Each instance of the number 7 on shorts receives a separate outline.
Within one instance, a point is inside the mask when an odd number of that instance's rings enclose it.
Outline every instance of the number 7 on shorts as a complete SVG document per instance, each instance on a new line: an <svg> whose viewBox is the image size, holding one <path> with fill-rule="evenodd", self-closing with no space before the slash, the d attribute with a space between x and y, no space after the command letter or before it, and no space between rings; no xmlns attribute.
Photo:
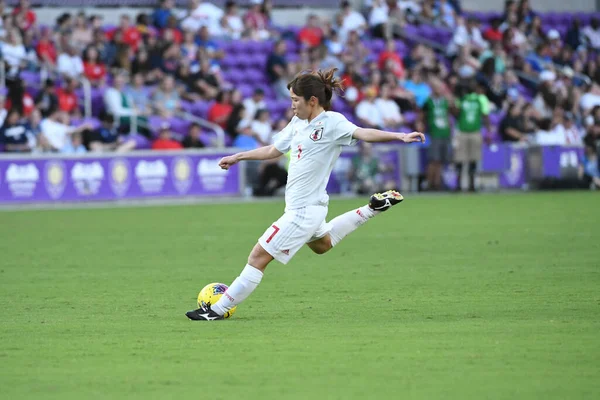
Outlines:
<svg viewBox="0 0 600 400"><path fill-rule="evenodd" d="M278 233L280 229L276 225L272 225L272 227L274 230L272 234L266 239L266 243L270 243L274 236Z"/></svg>

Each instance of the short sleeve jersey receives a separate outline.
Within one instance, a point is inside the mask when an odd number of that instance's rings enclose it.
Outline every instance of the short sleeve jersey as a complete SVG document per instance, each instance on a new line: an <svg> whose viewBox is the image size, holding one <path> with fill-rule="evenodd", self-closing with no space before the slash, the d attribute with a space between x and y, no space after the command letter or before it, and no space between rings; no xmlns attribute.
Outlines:
<svg viewBox="0 0 600 400"><path fill-rule="evenodd" d="M332 169L340 154L343 147L355 144L353 135L358 127L341 114L336 112L324 111L310 122L294 116L290 122L281 132L274 136L274 145L277 150L284 154L290 151L290 160L285 197L286 209L295 209L313 205L325 205L329 202L326 188Z"/></svg>

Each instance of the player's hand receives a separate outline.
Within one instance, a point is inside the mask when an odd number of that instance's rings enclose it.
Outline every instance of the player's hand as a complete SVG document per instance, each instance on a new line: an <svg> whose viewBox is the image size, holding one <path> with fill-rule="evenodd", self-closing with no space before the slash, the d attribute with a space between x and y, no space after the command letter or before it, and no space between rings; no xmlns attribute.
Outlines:
<svg viewBox="0 0 600 400"><path fill-rule="evenodd" d="M228 156L224 157L219 161L219 165L222 169L227 170L233 165L237 163L239 161L235 155L231 155L233 156Z"/></svg>
<svg viewBox="0 0 600 400"><path fill-rule="evenodd" d="M425 136L423 133L419 132L412 132L403 135L401 140L406 143L420 142L425 143Z"/></svg>

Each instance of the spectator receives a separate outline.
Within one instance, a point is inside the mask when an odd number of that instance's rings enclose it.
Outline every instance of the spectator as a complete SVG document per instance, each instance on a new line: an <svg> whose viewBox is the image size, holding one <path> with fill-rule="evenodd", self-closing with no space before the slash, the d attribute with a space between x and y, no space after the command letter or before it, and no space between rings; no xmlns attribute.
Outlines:
<svg viewBox="0 0 600 400"><path fill-rule="evenodd" d="M339 27L338 33L343 42L347 38L351 31L355 31L361 36L363 35L367 27L367 23L365 19L362 14L353 9L351 3L347 0L343 0L341 4L341 11L340 15L341 19L341 24Z"/></svg>
<svg viewBox="0 0 600 400"><path fill-rule="evenodd" d="M191 63L197 59L198 55L198 50L199 52L198 46L195 41L195 37L193 32L186 30L183 36L183 43L181 46L181 54L185 59Z"/></svg>
<svg viewBox="0 0 600 400"><path fill-rule="evenodd" d="M97 49L99 53L99 58L102 63L108 66L113 65L116 55L117 48L115 42L108 42L106 36L102 30L103 29L96 29L93 34L93 41L91 45Z"/></svg>
<svg viewBox="0 0 600 400"><path fill-rule="evenodd" d="M575 124L573 114L569 112L564 112L558 108L554 114L552 125L552 129L549 131L539 131L536 136L536 140L539 145L572 145L581 146L583 143L583 131Z"/></svg>
<svg viewBox="0 0 600 400"><path fill-rule="evenodd" d="M247 120L250 124L254 118L253 118L258 110L265 109L267 107L264 99L265 97L264 90L260 88L256 88L254 91L252 96L248 98L243 101L243 105L246 111Z"/></svg>
<svg viewBox="0 0 600 400"><path fill-rule="evenodd" d="M225 37L236 40L240 39L244 31L244 23L242 19L239 15L238 7L234 1L228 0L225 6L225 15L222 21L223 32Z"/></svg>
<svg viewBox="0 0 600 400"><path fill-rule="evenodd" d="M482 36L478 26L480 22L474 18L469 18L465 24L463 17L459 17L457 20L457 26L451 41L448 46L447 53L450 57L456 56L459 52L460 48L465 46L469 49L474 49L480 51L485 49L489 46Z"/></svg>
<svg viewBox="0 0 600 400"><path fill-rule="evenodd" d="M220 22L224 15L224 13L220 8L209 2L201 0L190 0L190 14L181 22L181 27L186 30L190 30L196 33L202 26L207 27L210 34L213 35L219 35L221 30L220 27Z"/></svg>
<svg viewBox="0 0 600 400"><path fill-rule="evenodd" d="M491 21L491 25L484 31L483 36L484 39L490 42L498 42L502 41L503 33L500 27L503 21L499 18L493 18Z"/></svg>
<svg viewBox="0 0 600 400"><path fill-rule="evenodd" d="M96 48L91 46L84 51L83 66L84 75L94 87L100 87L105 85L106 75L106 67L99 59L99 54Z"/></svg>
<svg viewBox="0 0 600 400"><path fill-rule="evenodd" d="M250 126L250 128L257 136L258 140L261 145L266 145L271 143L271 136L273 133L273 129L269 111L266 109L260 109L255 112L255 117Z"/></svg>
<svg viewBox="0 0 600 400"><path fill-rule="evenodd" d="M381 70L385 69L391 72L399 79L404 79L405 71L404 65L401 59L396 51L396 45L393 39L386 42L386 49L380 53L378 60L378 66Z"/></svg>
<svg viewBox="0 0 600 400"><path fill-rule="evenodd" d="M345 45L344 52L342 56L343 63L355 63L358 70L364 65L365 61L369 55L369 50L365 47L356 31L351 31L348 36L348 39Z"/></svg>
<svg viewBox="0 0 600 400"><path fill-rule="evenodd" d="M375 105L379 111L381 115L383 122L383 126L390 129L394 130L399 128L403 121L403 118L401 114L400 109L394 100L391 99L391 90L389 85L382 85L379 98L375 100Z"/></svg>
<svg viewBox="0 0 600 400"><path fill-rule="evenodd" d="M68 46L65 51L59 55L58 59L57 68L59 73L64 76L68 78L77 78L81 76L84 70L82 58L78 54L73 46Z"/></svg>
<svg viewBox="0 0 600 400"><path fill-rule="evenodd" d="M30 4L29 0L20 0L18 6L14 8L12 13L15 19L22 21L19 27L22 31L25 31L32 27L35 23L37 18L35 12L30 8Z"/></svg>
<svg viewBox="0 0 600 400"><path fill-rule="evenodd" d="M435 80L432 83L432 94L426 101L419 115L417 128L428 134L430 138L428 152L427 180L430 190L440 190L442 187L442 173L445 166L450 163L451 144L450 110L450 103L448 99L443 96L443 85L441 81Z"/></svg>
<svg viewBox="0 0 600 400"><path fill-rule="evenodd" d="M17 75L20 69L26 65L26 50L23 44L22 37L17 29L11 29L7 31L7 39L0 44L0 48L2 56L8 67L8 74L12 76Z"/></svg>
<svg viewBox="0 0 600 400"><path fill-rule="evenodd" d="M170 124L167 122L163 122L160 127L157 139L153 142L152 147L153 150L178 150L183 149L182 144L176 140L172 138L170 127Z"/></svg>
<svg viewBox="0 0 600 400"><path fill-rule="evenodd" d="M147 14L142 12L137 14L135 22L135 26L142 38L142 42L145 36L152 34L154 34L154 31L151 31L151 23L150 16Z"/></svg>
<svg viewBox="0 0 600 400"><path fill-rule="evenodd" d="M521 112L523 105L520 101L513 103L511 103L506 114L499 125L499 129L500 136L503 142L527 142L527 135L523 128L523 118Z"/></svg>
<svg viewBox="0 0 600 400"><path fill-rule="evenodd" d="M139 115L149 115L152 109L151 104L151 100L149 94L149 92L144 85L144 77L142 73L138 73L133 75L132 86L128 86L125 91L125 97L131 98L133 105L137 111Z"/></svg>
<svg viewBox="0 0 600 400"><path fill-rule="evenodd" d="M583 116L586 117L592 112L595 107L600 106L600 84L593 82L592 84L588 85L584 93L581 97L580 102L580 106Z"/></svg>
<svg viewBox="0 0 600 400"><path fill-rule="evenodd" d="M43 117L47 117L56 111L58 107L58 99L55 92L55 85L53 80L47 79L44 84L43 88L37 95L34 102L36 108L40 110Z"/></svg>
<svg viewBox="0 0 600 400"><path fill-rule="evenodd" d="M469 181L469 191L475 191L475 178L477 170L477 163L481 160L482 134L482 128L485 123L488 132L490 132L489 117L489 101L485 95L478 93L478 89L474 80L472 80L466 84L466 94L457 101L458 115L457 132L455 136L457 142L455 150L455 159L458 176L458 185L457 190L461 189L463 165L468 165Z"/></svg>
<svg viewBox="0 0 600 400"><path fill-rule="evenodd" d="M273 54L272 52L267 59L266 68L266 74L278 98L283 99L289 98L289 91L287 88L286 70L288 66L285 56L286 48L286 43L282 39L275 43Z"/></svg>
<svg viewBox="0 0 600 400"><path fill-rule="evenodd" d="M114 123L114 117L108 113L104 112L100 114L101 126L94 130L88 130L83 132L83 142L87 150L94 152L110 152L114 151L119 152L124 152L132 150L135 148L135 140L124 140L119 134Z"/></svg>
<svg viewBox="0 0 600 400"><path fill-rule="evenodd" d="M233 107L231 103L231 91L220 91L216 98L216 101L210 108L208 112L207 119L211 122L216 124L222 127L222 128L226 128L227 120L233 110Z"/></svg>
<svg viewBox="0 0 600 400"><path fill-rule="evenodd" d="M120 18L119 30L122 36L122 40L124 44L128 45L134 52L137 51L142 39L141 35L136 26L131 23L131 18L127 15L122 15Z"/></svg>
<svg viewBox="0 0 600 400"><path fill-rule="evenodd" d="M330 35L325 42L328 53L336 57L340 57L344 50L344 43L340 40L339 36L336 31L332 31Z"/></svg>
<svg viewBox="0 0 600 400"><path fill-rule="evenodd" d="M578 175L583 187L595 188L596 189L600 188L600 172L599 167L598 158L595 147L586 145L584 149L584 154L578 171Z"/></svg>
<svg viewBox="0 0 600 400"><path fill-rule="evenodd" d="M183 42L183 35L181 31L178 26L178 21L175 16L170 16L167 21L167 25L161 32L161 37L165 43L175 43L179 45Z"/></svg>
<svg viewBox="0 0 600 400"><path fill-rule="evenodd" d="M219 70L219 60L224 57L224 52L220 47L217 42L211 39L209 31L207 27L204 26L200 29L196 43L199 46L201 55L209 60L211 64L211 71L214 72Z"/></svg>
<svg viewBox="0 0 600 400"><path fill-rule="evenodd" d="M56 92L58 100L58 106L59 110L64 112L72 116L75 115L80 115L78 104L78 100L76 95L75 90L77 86L77 82L72 79L66 79L63 87L58 89Z"/></svg>
<svg viewBox="0 0 600 400"><path fill-rule="evenodd" d="M383 116L376 103L377 92L377 88L373 86L369 86L365 91L365 99L358 104L356 108L356 115L365 127L376 128L383 128L384 124Z"/></svg>
<svg viewBox="0 0 600 400"><path fill-rule="evenodd" d="M179 93L176 88L174 78L168 74L163 79L158 89L153 94L152 98L155 111L164 118L169 118L173 116L181 109L181 105Z"/></svg>
<svg viewBox="0 0 600 400"><path fill-rule="evenodd" d="M152 25L156 26L158 29L162 29L166 27L167 21L170 16L173 15L174 1L172 0L159 0L159 7L154 10L152 17Z"/></svg>
<svg viewBox="0 0 600 400"><path fill-rule="evenodd" d="M88 22L85 16L85 12L81 11L77 16L75 20L75 25L72 32L71 37L72 43L74 47L81 51L91 44L93 40L93 33L92 26Z"/></svg>
<svg viewBox="0 0 600 400"><path fill-rule="evenodd" d="M218 77L215 73L211 71L211 67L209 62L206 58L200 57L200 62L198 66L192 65L190 69L192 73L186 83L188 90L184 95L189 99L193 101L204 100L211 100L215 98L219 92L221 85ZM196 67L199 70L195 71Z"/></svg>
<svg viewBox="0 0 600 400"><path fill-rule="evenodd" d="M579 18L573 18L570 26L566 34L565 39L565 43L573 50L578 49L582 44L584 40L584 35L581 29L581 24Z"/></svg>
<svg viewBox="0 0 600 400"><path fill-rule="evenodd" d="M431 88L426 80L426 73L422 70L416 70L411 70L407 79L404 84L404 89L413 94L414 96L417 107L421 108L424 104L427 99L431 94Z"/></svg>
<svg viewBox="0 0 600 400"><path fill-rule="evenodd" d="M253 191L253 196L273 196L277 190L285 186L287 181L287 171L282 162L285 158L285 155L278 158L264 161L259 165L255 185ZM286 119L281 119L276 126L276 131L278 132L284 129L288 122Z"/></svg>
<svg viewBox="0 0 600 400"><path fill-rule="evenodd" d="M69 115L61 111L56 111L56 112L41 122L40 127L41 131L40 142L43 150L47 152L62 152L65 150L69 150L71 146L71 135L77 134L81 134L82 132L93 128L91 124L83 124L76 128L69 126Z"/></svg>
<svg viewBox="0 0 600 400"><path fill-rule="evenodd" d="M269 18L266 11L267 0L261 6L261 0L250 0L250 7L243 19L245 28L246 28L249 37L256 40L263 40L268 39L270 35L268 30L269 22Z"/></svg>
<svg viewBox="0 0 600 400"><path fill-rule="evenodd" d="M133 100L125 92L125 86L127 82L127 75L122 72L114 76L113 86L107 89L104 94L104 102L107 112L111 114L117 119L120 131L131 131L132 120L134 117L138 132L149 137L150 133L148 129L148 122L146 117L140 116L141 112L136 109Z"/></svg>
<svg viewBox="0 0 600 400"><path fill-rule="evenodd" d="M134 59L131 65L131 72L133 75L140 74L145 84L153 84L159 80L162 74L158 66L153 64L149 57L149 53L145 47L141 47L136 54Z"/></svg>
<svg viewBox="0 0 600 400"><path fill-rule="evenodd" d="M456 22L455 18L456 14L454 7L446 0L438 0L435 4L435 10L436 19L438 23L451 29L455 28Z"/></svg>
<svg viewBox="0 0 600 400"><path fill-rule="evenodd" d="M306 25L299 31L297 40L303 45L309 48L316 47L320 45L323 39L323 31L320 25L319 17L314 14L310 14L307 18Z"/></svg>
<svg viewBox="0 0 600 400"><path fill-rule="evenodd" d="M537 115L540 120L545 120L549 123L552 117L554 108L557 106L557 100L556 96L552 90L552 81L554 80L549 73L548 78L544 77L544 79L541 83L538 88L538 92L534 99L532 104L535 111Z"/></svg>
<svg viewBox="0 0 600 400"><path fill-rule="evenodd" d="M49 28L43 27L40 31L40 37L37 43L36 50L39 59L43 63L52 67L56 66L57 56L57 52L54 44L51 37L51 32Z"/></svg>
<svg viewBox="0 0 600 400"><path fill-rule="evenodd" d="M378 159L373 152L372 144L364 141L360 143L359 154L352 159L352 167L349 174L349 178L356 193L362 195L379 191L383 189L381 173L385 171L385 170Z"/></svg>
<svg viewBox="0 0 600 400"><path fill-rule="evenodd" d="M583 28L583 34L590 48L596 50L600 50L600 20L594 16L591 20L590 25Z"/></svg>
<svg viewBox="0 0 600 400"><path fill-rule="evenodd" d="M29 118L27 122L28 134L27 133L29 147L32 149L32 152L38 152L39 148L38 145L39 139L41 132L40 123L41 125L42 115L38 109L34 109Z"/></svg>
<svg viewBox="0 0 600 400"><path fill-rule="evenodd" d="M14 108L18 110L20 114L25 117L29 116L35 108L35 104L31 95L26 92L23 81L19 78L7 81L8 93L5 105L6 109L10 110Z"/></svg>
<svg viewBox="0 0 600 400"><path fill-rule="evenodd" d="M29 144L27 135L28 131L27 126L21 121L21 115L17 109L13 109L8 112L6 119L0 129L0 144L4 144L4 152L29 152L32 150Z"/></svg>
<svg viewBox="0 0 600 400"><path fill-rule="evenodd" d="M548 39L553 39L549 37L549 36L553 36L554 39L560 38L560 34L555 30L553 29L548 32L548 38L544 32L541 17L535 16L532 20L530 24L528 24L527 28L524 32L527 38L530 47L535 48Z"/></svg>
<svg viewBox="0 0 600 400"><path fill-rule="evenodd" d="M518 6L515 0L506 0L505 2L505 6L504 13L502 19L505 24L517 23L519 18L518 15Z"/></svg>
<svg viewBox="0 0 600 400"><path fill-rule="evenodd" d="M529 0L520 0L517 10L518 18L519 23L523 22L527 24L531 23L531 22L536 15L534 11L531 9L530 5Z"/></svg>
<svg viewBox="0 0 600 400"><path fill-rule="evenodd" d="M83 154L87 152L84 144L83 143L82 132L73 132L70 136L70 140L67 140L64 147L59 151L63 154Z"/></svg>
<svg viewBox="0 0 600 400"><path fill-rule="evenodd" d="M375 0L369 12L368 18L368 22L369 28L373 36L379 38L387 38L388 29L387 26L389 19L389 8L388 8L385 0Z"/></svg>
<svg viewBox="0 0 600 400"><path fill-rule="evenodd" d="M165 50L162 56L161 66L161 70L164 75L175 75L177 71L181 61L181 51L179 46L175 43L171 43Z"/></svg>
<svg viewBox="0 0 600 400"><path fill-rule="evenodd" d="M189 134L183 139L182 143L183 147L187 149L194 148L204 148L205 146L204 142L201 139L202 134L200 125L196 123L191 123Z"/></svg>

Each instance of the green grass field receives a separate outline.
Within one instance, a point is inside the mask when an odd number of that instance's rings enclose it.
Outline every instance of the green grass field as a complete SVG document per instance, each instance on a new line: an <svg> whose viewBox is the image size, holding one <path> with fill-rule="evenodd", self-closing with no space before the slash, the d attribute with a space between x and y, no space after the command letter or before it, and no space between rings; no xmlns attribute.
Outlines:
<svg viewBox="0 0 600 400"><path fill-rule="evenodd" d="M240 272L256 239L282 212L282 203L257 203L134 208L0 212L0 398L5 399L149 399L593 399L600 398L600 217L598 193L556 193L550 194L413 197L359 229L328 254L318 257L305 248L286 266L271 263L261 285L230 320L211 323L188 322L183 313L195 306L197 292L210 281L230 282ZM363 203L357 200L336 200L330 205L329 218Z"/></svg>

